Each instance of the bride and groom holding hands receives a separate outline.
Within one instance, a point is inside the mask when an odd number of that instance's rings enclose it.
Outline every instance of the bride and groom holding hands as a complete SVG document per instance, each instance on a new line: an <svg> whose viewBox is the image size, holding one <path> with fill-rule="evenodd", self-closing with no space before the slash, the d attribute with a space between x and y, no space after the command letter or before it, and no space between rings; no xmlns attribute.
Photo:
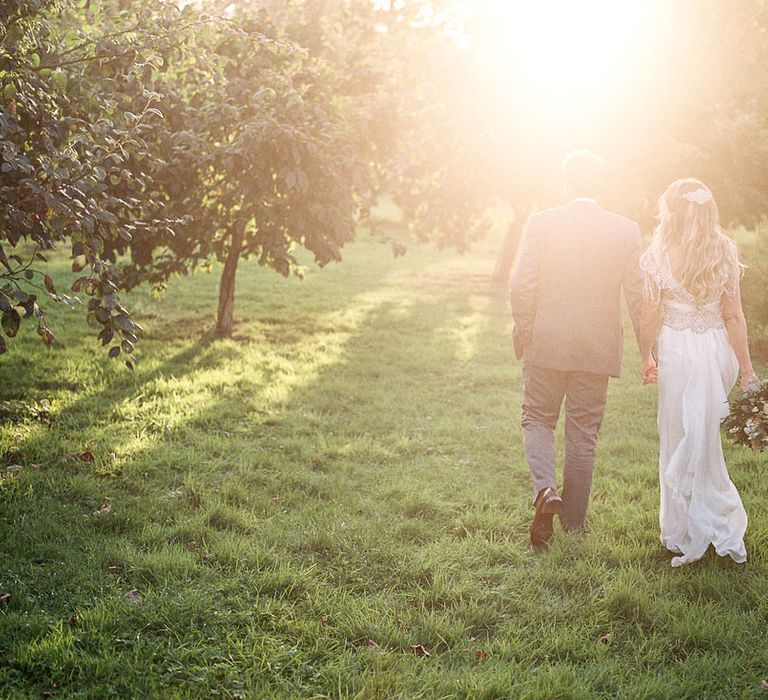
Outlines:
<svg viewBox="0 0 768 700"><path fill-rule="evenodd" d="M621 291L625 298L641 354L643 383L658 383L658 409L661 543L673 554L673 567L698 560L712 544L719 555L746 562L744 537L748 519L737 490L729 478L720 440L720 422L728 413L728 394L739 376L743 391L758 381L750 360L739 288L741 269L735 243L721 232L713 193L701 182L692 178L674 181L658 200L658 223L650 246L643 252L639 224L602 208L597 201L603 178L602 159L587 151L575 151L562 163L568 204L533 214L527 223L510 285L516 356L523 361L522 421L525 452L533 482L534 515L529 535L534 549L544 549L553 533L554 514L567 532L584 532L599 429L604 415L609 377L619 377L623 345ZM562 492L557 492L554 430L563 404L565 409L565 445Z"/></svg>

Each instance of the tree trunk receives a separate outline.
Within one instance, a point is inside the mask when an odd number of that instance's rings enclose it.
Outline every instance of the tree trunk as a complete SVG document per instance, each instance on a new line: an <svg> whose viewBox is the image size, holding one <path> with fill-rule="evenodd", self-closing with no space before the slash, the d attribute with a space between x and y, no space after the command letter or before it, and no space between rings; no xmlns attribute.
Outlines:
<svg viewBox="0 0 768 700"><path fill-rule="evenodd" d="M216 333L220 337L228 337L232 335L234 319L235 284L237 268L242 249L246 221L237 219L234 226L230 248L225 262L220 281Z"/></svg>
<svg viewBox="0 0 768 700"><path fill-rule="evenodd" d="M516 216L514 221L510 224L502 246L496 261L492 278L494 284L507 286L509 278L515 258L522 231L522 217Z"/></svg>

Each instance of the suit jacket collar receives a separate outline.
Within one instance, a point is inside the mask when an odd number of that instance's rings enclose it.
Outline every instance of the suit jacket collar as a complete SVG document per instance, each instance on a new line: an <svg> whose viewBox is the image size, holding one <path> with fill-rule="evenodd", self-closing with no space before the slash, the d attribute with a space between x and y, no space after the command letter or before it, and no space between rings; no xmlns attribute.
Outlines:
<svg viewBox="0 0 768 700"><path fill-rule="evenodd" d="M569 201L567 205L585 205L593 207L598 207L600 206L597 200L593 198L585 197L576 197Z"/></svg>

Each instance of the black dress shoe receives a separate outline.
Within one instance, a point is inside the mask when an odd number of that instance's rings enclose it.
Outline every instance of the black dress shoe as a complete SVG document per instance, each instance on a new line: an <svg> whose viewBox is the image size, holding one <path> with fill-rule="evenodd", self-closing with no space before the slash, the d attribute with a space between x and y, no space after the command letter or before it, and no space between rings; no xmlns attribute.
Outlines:
<svg viewBox="0 0 768 700"><path fill-rule="evenodd" d="M533 548L538 551L545 549L553 533L553 516L560 513L562 505L562 499L553 488L549 487L542 490L537 497L535 504L535 515L530 527L530 541Z"/></svg>

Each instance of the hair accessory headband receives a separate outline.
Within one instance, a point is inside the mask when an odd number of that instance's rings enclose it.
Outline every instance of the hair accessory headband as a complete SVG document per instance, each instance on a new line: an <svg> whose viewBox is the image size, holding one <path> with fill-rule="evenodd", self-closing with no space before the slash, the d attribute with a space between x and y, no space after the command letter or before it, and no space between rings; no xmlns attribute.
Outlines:
<svg viewBox="0 0 768 700"><path fill-rule="evenodd" d="M710 191L704 188L700 188L693 191L683 194L683 198L692 203L703 204L712 200L712 195Z"/></svg>

